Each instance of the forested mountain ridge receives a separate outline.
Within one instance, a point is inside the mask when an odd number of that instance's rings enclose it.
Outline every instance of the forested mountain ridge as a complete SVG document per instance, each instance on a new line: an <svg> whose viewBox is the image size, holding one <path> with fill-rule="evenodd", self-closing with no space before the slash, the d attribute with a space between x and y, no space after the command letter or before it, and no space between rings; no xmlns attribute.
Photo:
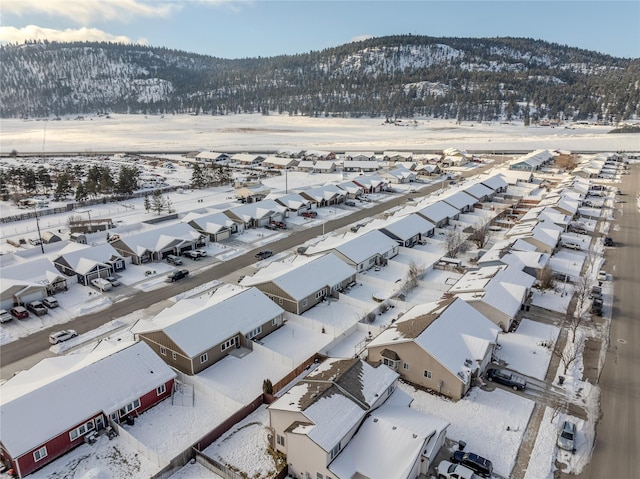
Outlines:
<svg viewBox="0 0 640 479"><path fill-rule="evenodd" d="M100 112L160 114L182 113L214 114L287 112L293 114L351 117L370 116L388 118L422 116L478 121L522 119L526 123L546 119L595 120L613 122L639 117L640 113L640 59L622 59L590 51L524 38L439 38L409 35L376 38L303 54L231 60L161 48L107 43L30 43L0 47L0 117L30 117L93 114Z"/></svg>

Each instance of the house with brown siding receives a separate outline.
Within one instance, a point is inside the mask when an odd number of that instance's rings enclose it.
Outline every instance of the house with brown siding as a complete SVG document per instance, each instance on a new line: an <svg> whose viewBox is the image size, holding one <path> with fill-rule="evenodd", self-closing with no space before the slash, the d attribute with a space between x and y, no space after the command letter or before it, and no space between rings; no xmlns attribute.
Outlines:
<svg viewBox="0 0 640 479"><path fill-rule="evenodd" d="M273 262L258 271L255 275L245 277L240 284L244 286L254 286L285 310L297 314L301 314L331 296L338 299L340 291L355 282L356 270L332 254L327 254L318 257L311 257L299 256L290 261Z"/></svg>
<svg viewBox="0 0 640 479"><path fill-rule="evenodd" d="M236 348L245 347L251 348L251 341L260 339L282 326L284 311L256 288L243 289L237 286L228 285L219 289L211 296L181 300L173 306L162 311L151 320L140 320L132 329L137 338L149 345L167 364L189 375L195 375L228 355Z"/></svg>
<svg viewBox="0 0 640 479"><path fill-rule="evenodd" d="M17 477L24 477L49 463L83 443L86 435L106 428L110 422L118 423L126 419L133 420L141 413L171 395L175 373L144 343L127 342L116 345L105 342L89 353L80 353L44 359L33 367L15 376L0 387L0 461L14 471Z"/></svg>
<svg viewBox="0 0 640 479"><path fill-rule="evenodd" d="M474 378L478 377L490 361L500 330L494 323L461 299L455 298L435 303L422 304L415 306L403 315L401 319L372 340L367 347L367 361L373 365L383 364L399 374L402 379L457 400L463 397L469 389Z"/></svg>

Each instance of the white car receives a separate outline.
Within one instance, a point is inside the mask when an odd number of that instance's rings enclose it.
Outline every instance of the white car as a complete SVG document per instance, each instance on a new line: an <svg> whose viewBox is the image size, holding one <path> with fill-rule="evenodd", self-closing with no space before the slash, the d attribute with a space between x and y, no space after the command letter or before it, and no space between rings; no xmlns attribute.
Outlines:
<svg viewBox="0 0 640 479"><path fill-rule="evenodd" d="M7 310L1 309L0 310L0 323L2 323L10 321L14 318L13 317Z"/></svg>
<svg viewBox="0 0 640 479"><path fill-rule="evenodd" d="M606 281L607 279L607 275L606 271L602 270L601 270L598 272L597 279L599 282Z"/></svg>
<svg viewBox="0 0 640 479"><path fill-rule="evenodd" d="M121 284L119 280L115 277L114 276L110 276L105 278L108 282L110 282L113 287L116 287L120 285Z"/></svg>
<svg viewBox="0 0 640 479"><path fill-rule="evenodd" d="M79 334L74 330L68 329L70 330L64 330L52 333L49 337L49 342L52 344L57 344L75 337Z"/></svg>
<svg viewBox="0 0 640 479"><path fill-rule="evenodd" d="M92 285L101 291L109 291L113 287L111 283L107 280L103 278L96 278L91 280L91 285Z"/></svg>
<svg viewBox="0 0 640 479"><path fill-rule="evenodd" d="M455 464L448 461L444 460L439 463L436 469L438 475L438 479L477 479L477 477L472 470L460 464Z"/></svg>

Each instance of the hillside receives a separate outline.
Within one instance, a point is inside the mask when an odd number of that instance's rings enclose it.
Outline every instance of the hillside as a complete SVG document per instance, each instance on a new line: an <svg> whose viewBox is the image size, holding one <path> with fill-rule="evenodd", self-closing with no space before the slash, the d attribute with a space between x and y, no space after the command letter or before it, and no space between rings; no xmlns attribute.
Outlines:
<svg viewBox="0 0 640 479"><path fill-rule="evenodd" d="M3 67L0 71L0 117L9 118L94 114L98 112L158 114L185 113L213 115L280 112L315 116L407 118L417 116L479 121L520 119L527 123L545 119L593 120L615 122L637 117L640 109L640 59L621 59L593 52L530 39L516 38L474 39L425 37L408 35L377 38L298 55L230 60L161 48L105 43L34 43L4 46L0 50Z"/></svg>

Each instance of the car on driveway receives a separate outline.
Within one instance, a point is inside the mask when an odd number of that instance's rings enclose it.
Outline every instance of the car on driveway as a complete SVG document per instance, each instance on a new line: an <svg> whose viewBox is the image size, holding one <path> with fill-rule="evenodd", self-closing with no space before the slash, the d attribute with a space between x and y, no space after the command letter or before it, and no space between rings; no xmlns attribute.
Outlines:
<svg viewBox="0 0 640 479"><path fill-rule="evenodd" d="M317 216L317 212L315 211L306 211L301 213L301 216L309 218L316 218Z"/></svg>
<svg viewBox="0 0 640 479"><path fill-rule="evenodd" d="M494 381L504 385L510 387L515 390L519 390L523 391L526 387L526 380L522 377L509 371L495 368L491 368L486 371L485 375L488 381Z"/></svg>
<svg viewBox="0 0 640 479"><path fill-rule="evenodd" d="M199 257L205 257L207 256L207 252L203 249L197 249L192 251L197 254L198 254Z"/></svg>
<svg viewBox="0 0 640 479"><path fill-rule="evenodd" d="M272 221L271 223L277 227L279 229L286 229L286 225L284 222L276 221Z"/></svg>
<svg viewBox="0 0 640 479"><path fill-rule="evenodd" d="M579 243L571 241L563 241L561 244L561 246L565 248L577 250L581 250L581 246Z"/></svg>
<svg viewBox="0 0 640 479"><path fill-rule="evenodd" d="M357 206L355 202L350 200L348 200L344 202L345 206L354 207L356 207Z"/></svg>
<svg viewBox="0 0 640 479"><path fill-rule="evenodd" d="M604 246L608 246L611 247L615 246L615 244L612 238L610 237L605 237L604 240Z"/></svg>
<svg viewBox="0 0 640 479"><path fill-rule="evenodd" d="M120 285L121 284L119 280L115 277L113 276L109 276L105 278L105 279L110 282L113 287L116 287Z"/></svg>
<svg viewBox="0 0 640 479"><path fill-rule="evenodd" d="M600 316L602 315L603 303L603 302L602 298L594 298L592 302L590 311L593 314Z"/></svg>
<svg viewBox="0 0 640 479"><path fill-rule="evenodd" d="M268 258L272 256L273 256L273 252L268 250L264 250L259 252L255 255L256 259L261 260Z"/></svg>
<svg viewBox="0 0 640 479"><path fill-rule="evenodd" d="M564 421L558 435L557 442L557 446L562 449L574 453L576 449L575 446L576 426L574 422L568 421Z"/></svg>
<svg viewBox="0 0 640 479"><path fill-rule="evenodd" d="M606 281L607 279L607 273L603 270L601 270L598 272L597 279L599 282Z"/></svg>
<svg viewBox="0 0 640 479"><path fill-rule="evenodd" d="M48 310L46 306L40 301L33 301L27 305L27 309L31 312L38 316L42 316L43 315L48 314Z"/></svg>
<svg viewBox="0 0 640 479"><path fill-rule="evenodd" d="M168 263L176 265L182 265L183 263L181 258L177 256L173 255L167 255L166 259Z"/></svg>
<svg viewBox="0 0 640 479"><path fill-rule="evenodd" d="M449 461L444 460L440 462L436 468L437 475L438 479L473 479L477 477L472 470L460 464L455 464Z"/></svg>
<svg viewBox="0 0 640 479"><path fill-rule="evenodd" d="M113 286L110 282L103 278L95 278L90 281L91 285L92 285L101 291L105 292L111 290Z"/></svg>
<svg viewBox="0 0 640 479"><path fill-rule="evenodd" d="M492 462L489 460L476 454L459 450L454 452L453 456L450 459L451 462L463 465L483 477L491 477L493 469Z"/></svg>
<svg viewBox="0 0 640 479"><path fill-rule="evenodd" d="M42 300L43 304L50 309L53 309L59 306L59 304L56 298L52 296L48 296Z"/></svg>
<svg viewBox="0 0 640 479"><path fill-rule="evenodd" d="M15 318L20 319L24 319L29 317L29 313L25 307L21 306L16 306L12 308L11 308L10 312Z"/></svg>
<svg viewBox="0 0 640 479"><path fill-rule="evenodd" d="M64 330L52 333L49 337L49 342L52 344L57 344L61 342L65 341L77 336L79 334L74 330L70 329L68 330Z"/></svg>
<svg viewBox="0 0 640 479"><path fill-rule="evenodd" d="M7 311L3 309L0 309L0 323L2 323L10 321L13 319L12 315Z"/></svg>
<svg viewBox="0 0 640 479"><path fill-rule="evenodd" d="M200 256L196 251L190 250L189 251L185 251L183 254L183 256L191 259L194 260L194 261L199 259L200 257Z"/></svg>
<svg viewBox="0 0 640 479"><path fill-rule="evenodd" d="M177 281L186 277L189 275L189 271L185 269L180 269L182 270L177 270L172 272L168 274L165 280L165 282L172 282Z"/></svg>

